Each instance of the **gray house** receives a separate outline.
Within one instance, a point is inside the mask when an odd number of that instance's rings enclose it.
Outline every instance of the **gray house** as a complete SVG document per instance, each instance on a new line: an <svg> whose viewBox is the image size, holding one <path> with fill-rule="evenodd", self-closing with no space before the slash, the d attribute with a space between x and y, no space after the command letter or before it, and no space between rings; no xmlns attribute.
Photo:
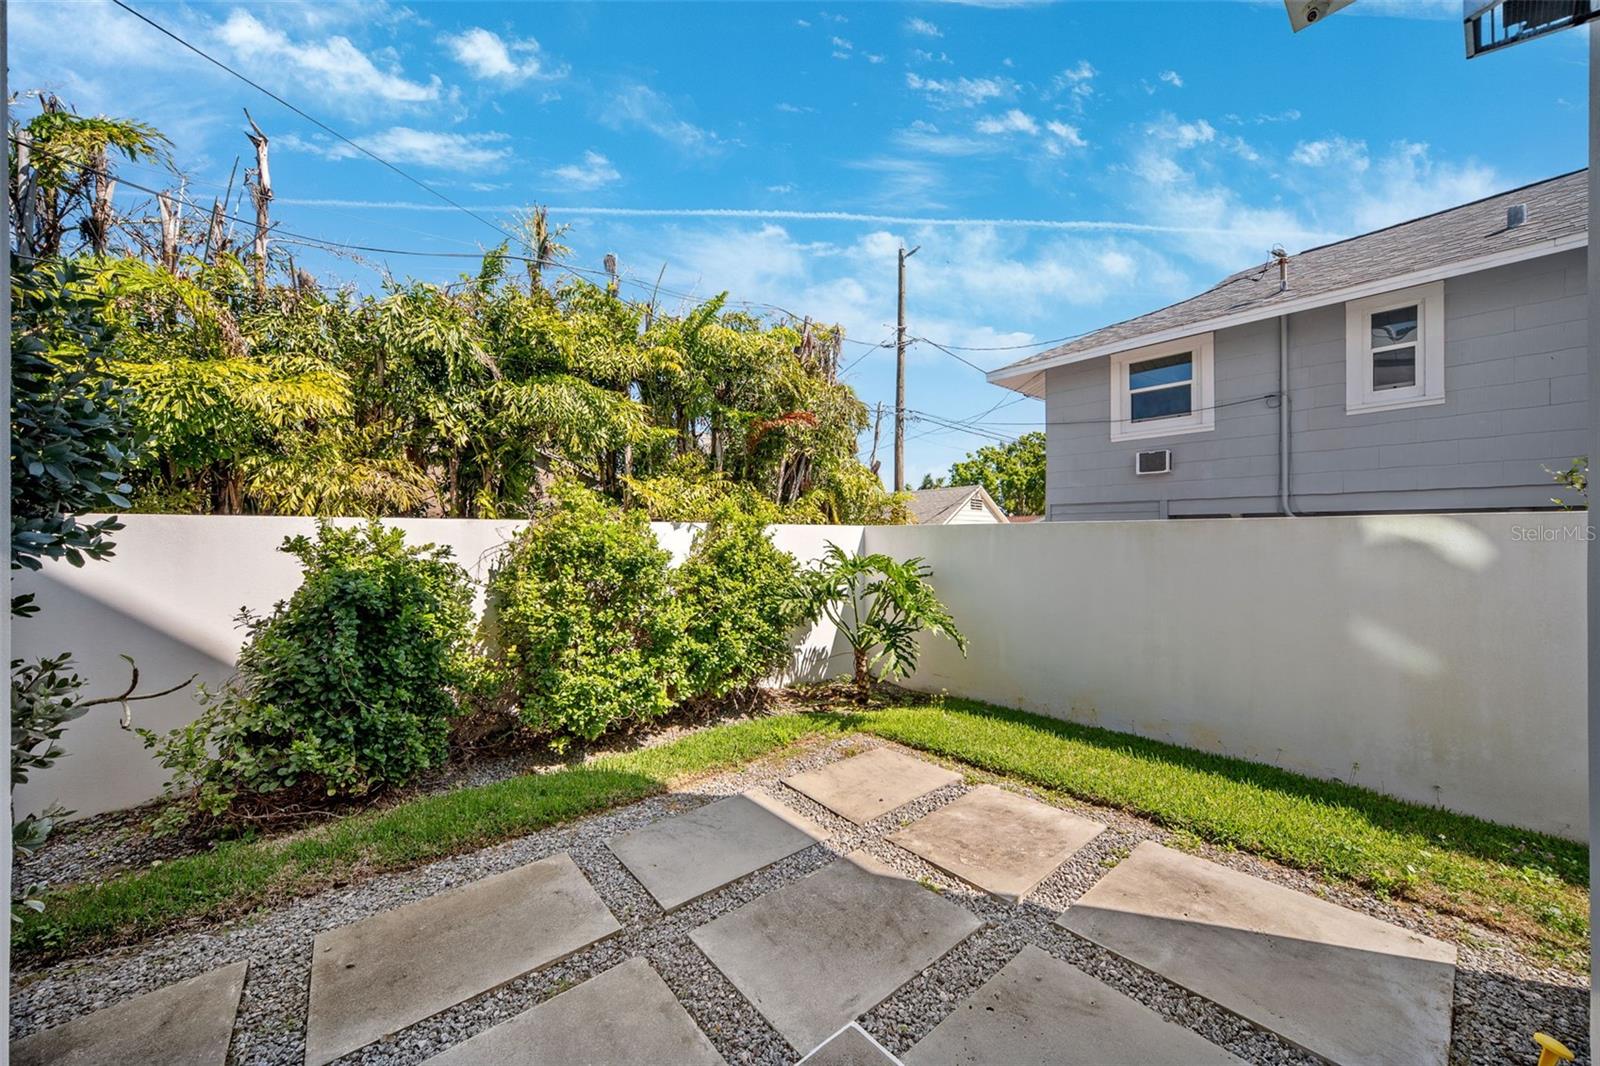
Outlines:
<svg viewBox="0 0 1600 1066"><path fill-rule="evenodd" d="M1102 329L988 374L989 381L1046 400L1048 518L1054 520L1548 508L1558 491L1547 469L1564 469L1586 449L1587 174L1578 171L1350 239L1273 259L1230 276L1196 297Z"/></svg>

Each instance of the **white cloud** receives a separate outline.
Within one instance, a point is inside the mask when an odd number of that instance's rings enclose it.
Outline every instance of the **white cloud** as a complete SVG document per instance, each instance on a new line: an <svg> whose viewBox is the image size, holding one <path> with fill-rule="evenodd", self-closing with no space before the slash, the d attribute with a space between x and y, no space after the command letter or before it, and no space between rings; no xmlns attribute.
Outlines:
<svg viewBox="0 0 1600 1066"><path fill-rule="evenodd" d="M775 109L781 112L798 114L805 113L813 113L815 108L803 105L798 105L784 101L775 105Z"/></svg>
<svg viewBox="0 0 1600 1066"><path fill-rule="evenodd" d="M670 101L650 87L635 83L616 93L601 114L601 121L614 129L642 129L676 146L687 153L703 155L715 153L725 147L725 142L713 131L695 125L680 117Z"/></svg>
<svg viewBox="0 0 1600 1066"><path fill-rule="evenodd" d="M911 54L914 59L921 62L934 62L947 64L951 62L950 58L947 53L940 51L936 53L922 49L912 49Z"/></svg>
<svg viewBox="0 0 1600 1066"><path fill-rule="evenodd" d="M1013 108L999 116L988 116L981 119L974 126L978 132L989 135L1001 135L1013 133L1021 133L1035 136L1039 131L1039 125L1033 118L1021 110Z"/></svg>
<svg viewBox="0 0 1600 1066"><path fill-rule="evenodd" d="M973 107L990 100L1012 95L1017 89L1016 83L1004 78L980 78L976 79L963 77L945 80L924 78L914 72L906 72L906 83L909 88L927 94L931 100L938 101L948 106Z"/></svg>
<svg viewBox="0 0 1600 1066"><path fill-rule="evenodd" d="M1050 86L1044 96L1049 99L1065 94L1073 107L1081 111L1095 92L1094 79L1098 72L1088 60L1080 60L1076 65L1064 69L1053 78Z"/></svg>
<svg viewBox="0 0 1600 1066"><path fill-rule="evenodd" d="M1068 150L1087 147L1087 143L1077 126L1057 120L1049 120L1041 123L1032 116L1018 109L1011 109L1001 115L984 117L975 124L975 130L990 137L1018 135L1036 139L1047 154L1057 157L1065 155Z"/></svg>
<svg viewBox="0 0 1600 1066"><path fill-rule="evenodd" d="M853 49L853 44L848 40L838 36L833 36L830 43L836 48L847 51Z"/></svg>
<svg viewBox="0 0 1600 1066"><path fill-rule="evenodd" d="M935 24L930 21L917 17L912 17L906 21L905 26L910 32L929 37L938 38L943 36L942 30Z"/></svg>
<svg viewBox="0 0 1600 1066"><path fill-rule="evenodd" d="M1144 142L1129 166L1135 181L1128 202L1153 223L1191 231L1174 237L1174 246L1194 259L1226 272L1263 261L1266 249L1275 243L1303 246L1326 238L1328 234L1312 227L1287 208L1274 205L1261 206L1251 203L1233 181L1218 177L1217 154L1238 154L1237 145L1220 142L1215 128L1205 119L1183 122L1167 114L1148 126Z"/></svg>
<svg viewBox="0 0 1600 1066"><path fill-rule="evenodd" d="M881 54L863 52L862 55L870 64L880 64L884 62L886 57Z"/></svg>
<svg viewBox="0 0 1600 1066"><path fill-rule="evenodd" d="M1489 166L1470 160L1460 163L1433 161L1429 144L1403 141L1394 142L1372 171L1373 180L1361 186L1352 198L1352 222L1355 232L1365 232L1481 198L1504 188L1510 183Z"/></svg>
<svg viewBox="0 0 1600 1066"><path fill-rule="evenodd" d="M1082 136L1078 127L1055 119L1044 124L1046 129L1053 139L1047 146L1054 154L1060 154L1064 149L1087 147L1087 142Z"/></svg>
<svg viewBox="0 0 1600 1066"><path fill-rule="evenodd" d="M1321 139L1299 142L1291 153L1290 160L1302 166L1317 168L1337 166L1343 170L1358 173L1366 171L1370 163L1366 142L1362 140L1351 140L1338 135Z"/></svg>
<svg viewBox="0 0 1600 1066"><path fill-rule="evenodd" d="M584 154L582 161L557 167L551 172L552 176L566 186L578 190L592 190L617 181L622 176L605 155L590 149Z"/></svg>
<svg viewBox="0 0 1600 1066"><path fill-rule="evenodd" d="M424 82L408 79L397 69L382 70L347 38L336 34L319 41L293 41L283 31L268 26L243 9L235 9L216 30L216 36L235 56L253 65L272 64L290 69L300 81L318 93L350 98L349 102L378 102L390 104L422 104L440 99L443 85L437 75Z"/></svg>
<svg viewBox="0 0 1600 1066"><path fill-rule="evenodd" d="M1159 76L1159 80L1176 88L1182 88L1184 84L1184 80L1178 72L1174 70L1165 70Z"/></svg>
<svg viewBox="0 0 1600 1066"><path fill-rule="evenodd" d="M898 145L910 150L935 155L959 157L988 153L995 150L994 142L962 134L948 133L935 124L922 120L914 120L910 126L895 133L894 139Z"/></svg>
<svg viewBox="0 0 1600 1066"><path fill-rule="evenodd" d="M767 192L779 195L785 195L796 191L796 187L793 184L787 183L770 185L765 188Z"/></svg>
<svg viewBox="0 0 1600 1066"><path fill-rule="evenodd" d="M808 28L812 25L810 22L804 19L797 19L795 25L801 28Z"/></svg>
<svg viewBox="0 0 1600 1066"><path fill-rule="evenodd" d="M481 170L499 167L511 158L511 149L503 143L508 139L504 133L459 133L422 130L404 126L395 126L356 139L360 145L392 163L413 164L444 170L460 171ZM331 159L361 158L363 154L344 142L309 141L290 135L274 139L288 149L309 151Z"/></svg>
<svg viewBox="0 0 1600 1066"><path fill-rule="evenodd" d="M514 85L535 78L557 78L565 75L565 69L545 70L540 44L534 39L504 39L486 28L474 27L457 34L447 34L440 39L456 59L479 79L498 81L508 85Z"/></svg>

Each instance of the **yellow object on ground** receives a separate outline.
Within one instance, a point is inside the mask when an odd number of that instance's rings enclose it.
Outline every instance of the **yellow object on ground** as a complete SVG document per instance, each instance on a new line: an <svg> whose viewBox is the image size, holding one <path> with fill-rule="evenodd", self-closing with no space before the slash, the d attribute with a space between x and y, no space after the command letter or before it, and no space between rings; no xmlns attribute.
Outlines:
<svg viewBox="0 0 1600 1066"><path fill-rule="evenodd" d="M1557 1039L1543 1032L1535 1032L1533 1036L1535 1043L1539 1045L1541 1049L1538 1066L1556 1066L1560 1063L1574 1060L1574 1053Z"/></svg>

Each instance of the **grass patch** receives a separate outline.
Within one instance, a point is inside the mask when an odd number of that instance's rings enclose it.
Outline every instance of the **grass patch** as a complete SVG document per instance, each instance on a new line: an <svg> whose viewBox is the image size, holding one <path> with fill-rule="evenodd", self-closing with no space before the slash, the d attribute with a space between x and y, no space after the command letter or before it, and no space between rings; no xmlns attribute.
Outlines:
<svg viewBox="0 0 1600 1066"><path fill-rule="evenodd" d="M1588 848L1583 844L1395 799L1358 786L1305 777L1274 767L969 701L951 699L941 707L898 707L862 712L859 729L981 769L1099 804L1127 810L1207 842L1244 851L1405 898L1527 938L1572 967L1587 967L1588 907Z"/></svg>
<svg viewBox="0 0 1600 1066"><path fill-rule="evenodd" d="M794 715L759 719L711 728L656 747L601 757L585 763L410 801L385 810L355 816L289 836L249 842L225 842L210 850L106 881L46 893L44 913L28 912L13 930L13 950L23 957L46 958L143 938L188 920L227 918L276 899L304 895L364 874L400 869L487 846L590 813L657 794L685 779L731 769L838 726L833 718Z"/></svg>
<svg viewBox="0 0 1600 1066"><path fill-rule="evenodd" d="M44 914L28 916L14 931L14 950L37 959L145 937L184 921L221 918L369 873L401 869L539 830L579 816L653 795L693 777L731 769L811 737L865 732L1037 787L1143 815L1180 833L1402 897L1515 934L1573 969L1587 968L1587 849L1585 845L1400 801L1357 786L1311 779L1269 766L968 701L800 714L716 726L658 747L601 757L587 763L408 802L283 838L231 844L111 880L50 893Z"/></svg>

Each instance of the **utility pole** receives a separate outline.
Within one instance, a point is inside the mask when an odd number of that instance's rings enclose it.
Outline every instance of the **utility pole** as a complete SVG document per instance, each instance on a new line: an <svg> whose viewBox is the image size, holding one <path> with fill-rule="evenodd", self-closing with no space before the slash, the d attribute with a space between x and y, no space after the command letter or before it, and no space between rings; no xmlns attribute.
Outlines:
<svg viewBox="0 0 1600 1066"><path fill-rule="evenodd" d="M902 491L905 485L904 462L905 418L905 363L906 341L906 260L917 252L921 246L916 246L908 251L902 246L898 252L898 291L896 389L894 447L894 481L890 488L892 492Z"/></svg>
<svg viewBox="0 0 1600 1066"><path fill-rule="evenodd" d="M245 116L251 127L251 131L247 136L255 148L256 158L252 196L256 211L256 229L252 252L256 291L258 295L265 295L267 286L269 213L270 204L273 197L268 160L268 139L246 110ZM247 172L247 183L251 175Z"/></svg>

